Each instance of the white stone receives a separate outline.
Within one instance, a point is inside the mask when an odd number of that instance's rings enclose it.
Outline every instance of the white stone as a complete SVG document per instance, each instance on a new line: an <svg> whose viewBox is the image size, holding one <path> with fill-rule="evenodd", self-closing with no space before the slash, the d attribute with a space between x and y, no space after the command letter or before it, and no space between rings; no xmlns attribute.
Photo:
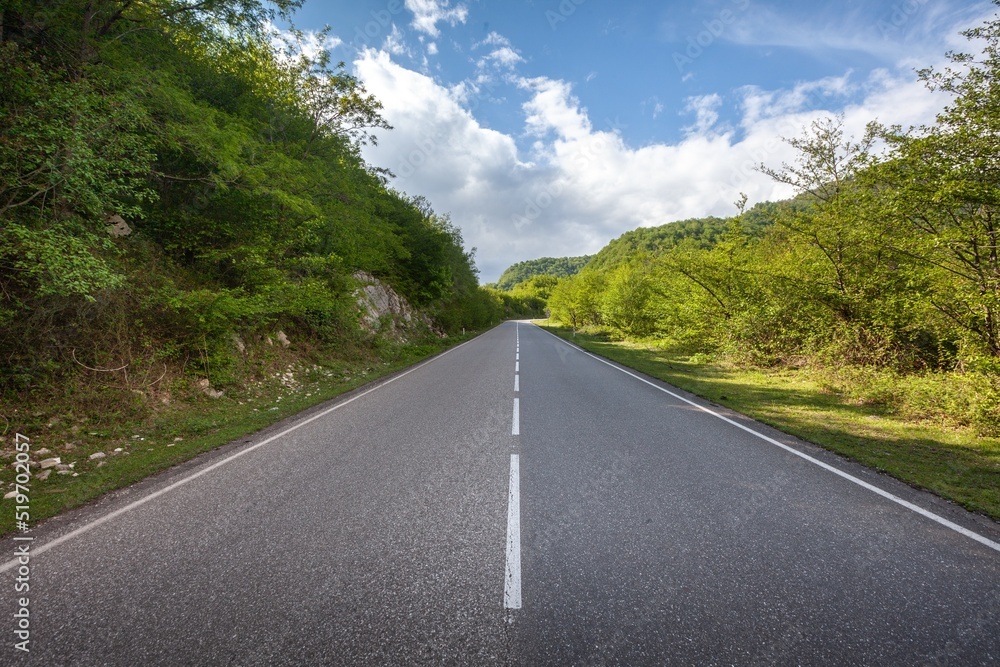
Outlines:
<svg viewBox="0 0 1000 667"><path fill-rule="evenodd" d="M108 218L106 229L109 234L114 237L121 237L130 235L132 231L123 218L116 214Z"/></svg>
<svg viewBox="0 0 1000 667"><path fill-rule="evenodd" d="M103 452L95 452L88 457L92 460L99 459L106 457L106 454Z"/></svg>

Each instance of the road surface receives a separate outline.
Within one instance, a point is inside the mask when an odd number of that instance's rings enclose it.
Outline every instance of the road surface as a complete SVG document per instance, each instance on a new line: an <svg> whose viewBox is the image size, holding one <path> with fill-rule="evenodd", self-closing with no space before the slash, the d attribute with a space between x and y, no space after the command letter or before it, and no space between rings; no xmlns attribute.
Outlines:
<svg viewBox="0 0 1000 667"><path fill-rule="evenodd" d="M666 385L598 359L529 324L508 322L415 368L317 408L30 531L31 541L4 539L0 593L5 612L0 664L21 665L846 665L1000 665L1000 526ZM15 553L30 549L30 653L16 650L19 599Z"/></svg>

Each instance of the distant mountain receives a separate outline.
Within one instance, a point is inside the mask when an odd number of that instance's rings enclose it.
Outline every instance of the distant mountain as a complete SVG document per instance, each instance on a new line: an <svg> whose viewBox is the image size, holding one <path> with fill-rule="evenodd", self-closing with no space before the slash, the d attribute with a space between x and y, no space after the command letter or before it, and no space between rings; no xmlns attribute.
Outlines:
<svg viewBox="0 0 1000 667"><path fill-rule="evenodd" d="M499 289L507 291L511 289L516 285L535 276L544 275L550 275L561 278L570 276L575 274L594 257L592 256L582 256L578 257L570 257L554 258L546 257L520 262L509 267L503 273L496 284Z"/></svg>

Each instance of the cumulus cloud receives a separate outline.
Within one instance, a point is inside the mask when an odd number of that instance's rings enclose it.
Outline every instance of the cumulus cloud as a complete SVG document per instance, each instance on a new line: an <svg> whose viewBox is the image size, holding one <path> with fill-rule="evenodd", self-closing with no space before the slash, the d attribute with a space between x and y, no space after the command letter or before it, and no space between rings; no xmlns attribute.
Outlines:
<svg viewBox="0 0 1000 667"><path fill-rule="evenodd" d="M505 46L494 50L485 56L485 61L490 61L504 67L511 68L518 63L524 60L519 54L510 47Z"/></svg>
<svg viewBox="0 0 1000 667"><path fill-rule="evenodd" d="M390 34L386 38L383 44L383 49L391 54L399 56L404 55L412 57L412 53L406 44L404 36L397 26L393 24Z"/></svg>
<svg viewBox="0 0 1000 667"><path fill-rule="evenodd" d="M524 61L524 59L507 38L492 30L484 40L473 45L473 50L478 50L488 46L490 51L475 61L477 76L481 81L492 79L495 72L509 72L515 69L516 65Z"/></svg>
<svg viewBox="0 0 1000 667"><path fill-rule="evenodd" d="M405 0L404 6L413 13L414 17L411 25L417 30L435 38L439 36L440 31L436 24L445 22L453 26L459 23L464 23L468 16L468 9L463 3L451 8L449 0Z"/></svg>
<svg viewBox="0 0 1000 667"><path fill-rule="evenodd" d="M367 50L355 62L357 74L384 105L384 116L396 128L364 151L368 162L395 172L394 188L426 196L438 212L449 212L461 228L467 243L478 248L477 259L484 281L495 280L508 264L533 257L590 254L627 230L693 217L733 215L739 192L746 192L751 203L784 198L794 194L753 169L762 162L776 166L795 157L781 137L799 136L811 121L837 111L844 116L847 131L858 137L871 119L907 125L930 121L944 100L928 91L911 74L877 70L864 78L851 74L798 84L786 90L766 90L753 87L689 98L685 107L695 120L679 141L630 147L616 131L596 128L569 82L545 77L517 78L515 82L527 99L523 104L523 133L519 138L483 126L471 111L482 92L470 81L450 87L394 63L386 51ZM720 127L717 116L723 103L738 109L738 122Z"/></svg>
<svg viewBox="0 0 1000 667"><path fill-rule="evenodd" d="M718 109L722 102L722 97L716 93L706 95L689 97L685 106L685 112L695 114L695 121L693 125L684 128L687 134L708 134L719 118Z"/></svg>

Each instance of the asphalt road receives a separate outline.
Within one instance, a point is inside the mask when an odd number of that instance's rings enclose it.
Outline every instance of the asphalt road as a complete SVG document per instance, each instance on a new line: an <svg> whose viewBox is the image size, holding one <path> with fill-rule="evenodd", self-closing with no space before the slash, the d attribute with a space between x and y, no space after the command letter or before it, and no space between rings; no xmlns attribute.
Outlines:
<svg viewBox="0 0 1000 667"><path fill-rule="evenodd" d="M510 322L431 361L31 530L32 541L2 541L0 665L806 665L1000 665L1000 526L658 382L624 372L532 326ZM18 605L16 549L30 547L30 653L15 650Z"/></svg>

